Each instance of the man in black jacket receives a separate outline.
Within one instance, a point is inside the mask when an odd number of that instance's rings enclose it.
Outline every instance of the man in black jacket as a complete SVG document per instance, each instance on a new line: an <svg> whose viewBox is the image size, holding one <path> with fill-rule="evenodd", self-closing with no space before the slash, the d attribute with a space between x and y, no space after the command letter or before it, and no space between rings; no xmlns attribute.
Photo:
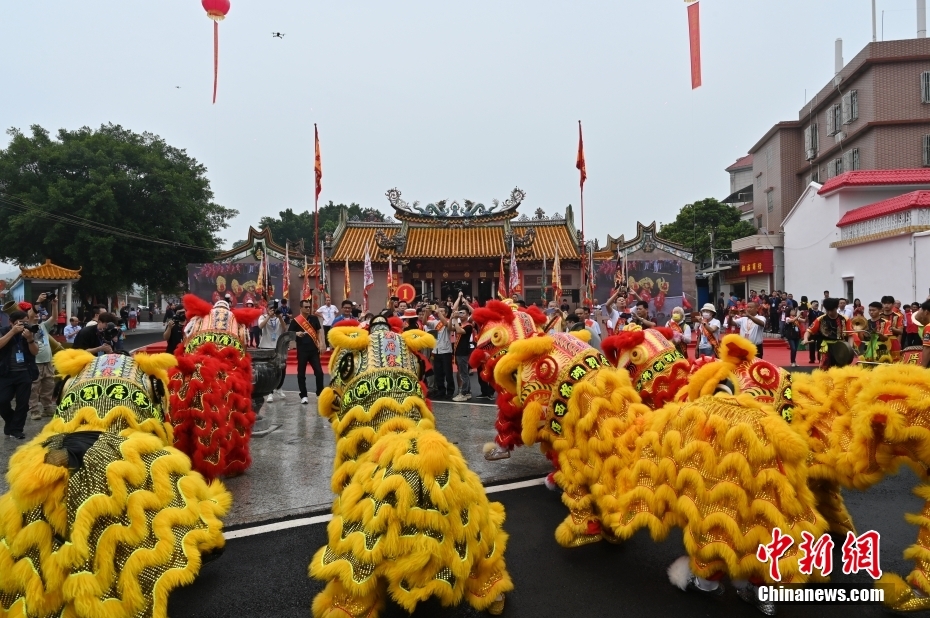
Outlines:
<svg viewBox="0 0 930 618"><path fill-rule="evenodd" d="M4 421L4 436L17 439L26 439L23 431L29 406L29 400L32 384L40 375L34 358L39 352L37 343L32 332L27 329L26 313L22 311L14 311L9 316L11 325L0 329L0 416Z"/></svg>

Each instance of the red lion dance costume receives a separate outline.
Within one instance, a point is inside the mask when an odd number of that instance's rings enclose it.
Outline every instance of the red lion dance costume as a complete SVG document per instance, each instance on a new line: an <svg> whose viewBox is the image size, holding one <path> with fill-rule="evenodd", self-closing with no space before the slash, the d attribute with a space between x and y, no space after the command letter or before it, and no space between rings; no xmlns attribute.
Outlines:
<svg viewBox="0 0 930 618"><path fill-rule="evenodd" d="M248 446L256 415L251 409L252 377L251 359L246 352L247 327L262 311L258 309L230 309L226 301L219 301L212 305L189 293L182 299L189 319L183 344L175 351L179 365L169 380L170 420L174 428L175 446L191 458L194 469L211 479L221 476L235 476L245 471L252 464Z"/></svg>

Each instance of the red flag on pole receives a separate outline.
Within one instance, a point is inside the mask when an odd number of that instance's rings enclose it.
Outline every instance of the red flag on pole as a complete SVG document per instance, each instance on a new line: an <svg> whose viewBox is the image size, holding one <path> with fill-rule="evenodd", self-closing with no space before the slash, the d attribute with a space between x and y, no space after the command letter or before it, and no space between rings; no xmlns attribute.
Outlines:
<svg viewBox="0 0 930 618"><path fill-rule="evenodd" d="M560 263L558 251L558 243L556 243L555 250L555 259L554 257L551 280L553 291L553 299L557 304L561 304L562 291L561 274Z"/></svg>
<svg viewBox="0 0 930 618"><path fill-rule="evenodd" d="M349 266L349 262L347 256L345 260L344 273L344 294L343 299L346 300L350 299L351 295L351 283Z"/></svg>
<svg viewBox="0 0 930 618"><path fill-rule="evenodd" d="M307 262L306 255L304 258L304 267L303 272L304 280L301 293L301 301L309 299L311 295L310 280L310 274Z"/></svg>
<svg viewBox="0 0 930 618"><path fill-rule="evenodd" d="M315 159L314 167L315 171L315 203L314 222L315 226L314 239L315 249L314 247L315 263L320 264L320 250L321 240L319 236L319 222L318 199L322 189L321 181L322 179L322 172L320 147L318 131L316 123L314 123ZM317 287L320 288L319 271L317 277Z"/></svg>
<svg viewBox="0 0 930 618"><path fill-rule="evenodd" d="M511 296L518 294L522 294L522 286L521 279L515 255L515 246L512 239L510 262L510 267L509 290Z"/></svg>
<svg viewBox="0 0 930 618"><path fill-rule="evenodd" d="M699 2L695 2L687 7L688 17L690 48L691 73L692 89L696 89L702 85L701 64L700 33Z"/></svg>
<svg viewBox="0 0 930 618"><path fill-rule="evenodd" d="M318 133L317 125L314 123L315 147L315 197L318 199L322 189L322 171L321 160L320 143Z"/></svg>
<svg viewBox="0 0 930 618"><path fill-rule="evenodd" d="M363 314L368 312L368 298L369 290L374 286L374 280L368 245L366 242L365 249L365 253L363 277L363 299L362 312Z"/></svg>
<svg viewBox="0 0 930 618"><path fill-rule="evenodd" d="M508 297L504 266L504 259L503 254L501 257L499 275L498 294L499 298L504 299Z"/></svg>
<svg viewBox="0 0 930 618"><path fill-rule="evenodd" d="M290 301L289 294L290 284L289 251L289 244L286 240L286 245L285 258L283 268L282 297L284 299Z"/></svg>
<svg viewBox="0 0 930 618"><path fill-rule="evenodd" d="M580 185L582 189L587 176L586 173L586 166L583 145L582 127L580 119L578 122L579 126L579 136L578 149L576 161L576 167L580 173Z"/></svg>

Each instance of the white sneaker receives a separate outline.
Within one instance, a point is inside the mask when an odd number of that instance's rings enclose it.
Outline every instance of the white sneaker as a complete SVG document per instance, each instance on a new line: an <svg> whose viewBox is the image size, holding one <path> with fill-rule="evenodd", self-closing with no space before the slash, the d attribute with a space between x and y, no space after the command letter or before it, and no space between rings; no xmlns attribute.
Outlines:
<svg viewBox="0 0 930 618"><path fill-rule="evenodd" d="M461 394L454 396L451 401L458 402L463 402L467 400L467 398L462 394Z"/></svg>
<svg viewBox="0 0 930 618"><path fill-rule="evenodd" d="M286 393L285 395L284 391L279 389L275 391L279 399L285 399L286 397Z"/></svg>
<svg viewBox="0 0 930 618"><path fill-rule="evenodd" d="M465 393L464 396L466 400L471 400L472 398L472 394L470 393Z"/></svg>
<svg viewBox="0 0 930 618"><path fill-rule="evenodd" d="M273 394L269 394L266 398L265 401L268 403L272 403L274 402L274 398Z"/></svg>
<svg viewBox="0 0 930 618"><path fill-rule="evenodd" d="M309 402L307 397L302 397L300 403L303 404L308 404Z"/></svg>

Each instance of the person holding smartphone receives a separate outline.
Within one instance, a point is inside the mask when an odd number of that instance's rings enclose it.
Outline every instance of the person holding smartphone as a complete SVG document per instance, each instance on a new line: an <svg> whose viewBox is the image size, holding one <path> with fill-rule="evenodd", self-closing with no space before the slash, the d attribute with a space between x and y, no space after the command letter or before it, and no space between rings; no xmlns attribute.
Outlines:
<svg viewBox="0 0 930 618"><path fill-rule="evenodd" d="M0 417L4 422L4 435L19 440L25 439L24 428L28 411L32 384L40 375L35 359L39 352L38 344L32 331L27 328L27 315L25 311L17 310L9 314L10 326L0 329Z"/></svg>

